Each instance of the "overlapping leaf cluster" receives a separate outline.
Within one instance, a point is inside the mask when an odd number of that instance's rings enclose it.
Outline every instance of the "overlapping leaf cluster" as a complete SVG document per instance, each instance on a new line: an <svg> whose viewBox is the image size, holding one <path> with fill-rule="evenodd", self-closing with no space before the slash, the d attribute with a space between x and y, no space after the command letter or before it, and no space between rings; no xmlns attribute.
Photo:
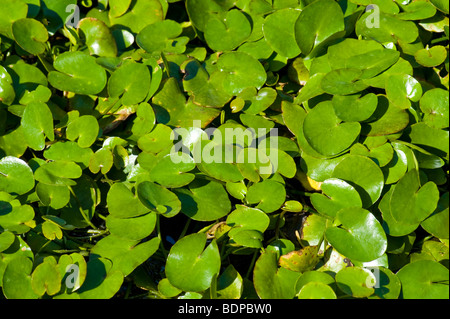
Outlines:
<svg viewBox="0 0 450 319"><path fill-rule="evenodd" d="M136 297L177 298L448 298L449 196L447 184L449 155L448 44L448 2L439 0L97 0L2 0L0 6L0 284L2 298L87 298ZM225 150L232 150L233 157L219 161L196 161L195 154L225 156ZM267 129L260 135L247 136L250 129ZM227 139L227 129L234 130L232 140ZM257 153L255 163L244 160ZM278 137L267 133L277 127ZM184 152L172 152L175 144Z"/></svg>

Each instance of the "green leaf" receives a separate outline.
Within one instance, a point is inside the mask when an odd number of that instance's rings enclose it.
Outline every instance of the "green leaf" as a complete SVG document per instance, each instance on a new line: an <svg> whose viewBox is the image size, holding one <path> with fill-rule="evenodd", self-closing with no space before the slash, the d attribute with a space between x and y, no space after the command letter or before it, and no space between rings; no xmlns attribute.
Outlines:
<svg viewBox="0 0 450 319"><path fill-rule="evenodd" d="M252 30L252 27L249 21L242 11L236 9L232 9L225 14L223 18L217 15L209 15L209 17L206 21L204 33L205 39L209 47L215 51L230 51L234 49L244 42L250 35Z"/></svg>
<svg viewBox="0 0 450 319"><path fill-rule="evenodd" d="M8 12L8 15L4 14L0 16L0 34L12 39L13 38L11 26L12 26L13 22L23 18L26 18L27 14L28 8L27 4L21 1L10 0L6 0L2 3L2 7L4 12Z"/></svg>
<svg viewBox="0 0 450 319"><path fill-rule="evenodd" d="M132 1L126 13L120 16L114 17L110 15L111 25L115 25L124 26L130 29L132 33L138 34L142 30L148 25L158 23L164 19L164 12L162 6L162 2L158 0L141 0L137 1Z"/></svg>
<svg viewBox="0 0 450 319"><path fill-rule="evenodd" d="M149 209L156 212L161 214L166 217L172 217L179 213L181 209L181 203L176 195L162 186L149 182L145 181L138 184L137 189L137 193L139 198L144 205Z"/></svg>
<svg viewBox="0 0 450 319"><path fill-rule="evenodd" d="M337 286L345 293L354 297L359 298L367 297L373 294L374 290L373 286L375 279L370 271L360 267L348 267L341 270L336 274L336 278Z"/></svg>
<svg viewBox="0 0 450 319"><path fill-rule="evenodd" d="M45 258L43 263L39 264L34 270L31 277L31 285L33 290L37 295L42 296L46 293L48 296L54 295L60 291L61 285L61 279L59 273L56 268L56 260L52 257Z"/></svg>
<svg viewBox="0 0 450 319"><path fill-rule="evenodd" d="M62 208L68 204L70 199L70 192L68 188L64 185L52 185L39 182L36 186L36 193L40 200L45 206L49 206L54 209L57 210Z"/></svg>
<svg viewBox="0 0 450 319"><path fill-rule="evenodd" d="M333 104L329 101L318 104L306 116L303 125L303 132L307 141L312 148L321 154L327 156L332 156L337 155L347 149L358 138L360 131L360 124L356 122L342 122L336 115L334 111Z"/></svg>
<svg viewBox="0 0 450 319"><path fill-rule="evenodd" d="M420 108L424 114L423 120L425 124L433 128L441 129L449 127L449 98L448 91L439 88L435 88L430 90L426 91L420 100Z"/></svg>
<svg viewBox="0 0 450 319"><path fill-rule="evenodd" d="M66 135L69 140L73 141L77 140L78 145L83 148L89 147L94 143L98 136L99 132L99 125L96 118L90 115L83 115L70 122L66 130Z"/></svg>
<svg viewBox="0 0 450 319"><path fill-rule="evenodd" d="M15 98L15 93L11 76L3 66L0 66L0 105L2 103L6 105L11 105L13 102Z"/></svg>
<svg viewBox="0 0 450 319"><path fill-rule="evenodd" d="M356 189L348 183L342 180L335 178L331 178L324 181L321 185L322 194L314 193L310 198L312 204L317 211L328 216L335 217L338 211L343 208L350 207L362 207L362 204L360 196Z"/></svg>
<svg viewBox="0 0 450 319"><path fill-rule="evenodd" d="M174 190L182 204L181 212L196 221L212 221L220 218L228 214L231 210L231 203L227 193L223 186L219 183L214 181L207 181L195 180L189 184L189 189L178 189Z"/></svg>
<svg viewBox="0 0 450 319"><path fill-rule="evenodd" d="M217 280L217 299L240 299L243 292L244 288L243 280L241 276L237 271L231 263L222 273Z"/></svg>
<svg viewBox="0 0 450 319"><path fill-rule="evenodd" d="M336 215L337 226L330 227L324 232L327 239L334 248L346 257L360 261L371 261L376 259L383 255L387 247L387 240L386 235L381 225L377 220L372 213L364 209L355 207L341 209Z"/></svg>
<svg viewBox="0 0 450 319"><path fill-rule="evenodd" d="M140 240L150 235L153 231L155 227L157 218L156 213L151 212L151 213L143 215L137 217L125 218L117 218L113 215L109 215L106 219L106 225L112 235L119 237L134 240ZM129 232L131 228L133 231Z"/></svg>
<svg viewBox="0 0 450 319"><path fill-rule="evenodd" d="M418 102L422 96L422 88L420 83L416 79L409 75L404 75L396 74L398 75L393 75L387 79L386 86L386 93L389 100L395 105L402 109L408 109L411 105L410 100L414 102Z"/></svg>
<svg viewBox="0 0 450 319"><path fill-rule="evenodd" d="M373 204L380 198L384 184L384 177L380 168L369 158L357 155L352 155L343 159L335 168L331 177L342 179L352 185L358 192L361 198L364 209L365 208L369 207Z"/></svg>
<svg viewBox="0 0 450 319"><path fill-rule="evenodd" d="M186 45L190 38L184 36L180 36L182 32L182 28L180 24L172 20L163 20L150 24L141 30L136 38L136 42L141 48L150 53L155 52L175 53L182 54L186 49Z"/></svg>
<svg viewBox="0 0 450 319"><path fill-rule="evenodd" d="M324 92L333 95L339 95L337 94L345 95L354 94L364 90L368 87L365 82L361 80L363 77L363 73L361 70L354 68L344 68L340 69L334 70L326 74L323 78L320 85Z"/></svg>
<svg viewBox="0 0 450 319"><path fill-rule="evenodd" d="M302 10L298 19L295 25L295 34L298 45L304 55L309 55L312 50L324 45L329 41L344 36L344 16L340 6L335 1L325 0L320 0L311 3Z"/></svg>
<svg viewBox="0 0 450 319"><path fill-rule="evenodd" d="M420 225L428 232L439 238L443 238L448 239L449 237L449 226L448 228L449 220L449 192L445 192L440 198L438 202L437 207L429 217L424 220Z"/></svg>
<svg viewBox="0 0 450 319"><path fill-rule="evenodd" d="M120 271L124 276L128 275L141 264L156 252L160 244L160 239L156 237L148 241L141 243L137 240L127 239L112 234L102 239L92 248L91 253L96 254L104 258L106 258L112 261L112 266L111 271Z"/></svg>
<svg viewBox="0 0 450 319"><path fill-rule="evenodd" d="M286 197L286 191L284 187L281 183L275 181L269 180L264 180L249 187L246 197L248 203L253 204L257 204L256 208L260 209L266 213L270 213L280 209L285 201Z"/></svg>
<svg viewBox="0 0 450 319"><path fill-rule="evenodd" d="M48 40L48 34L47 30L43 24L36 20L28 18L24 18L15 21L12 25L12 32L15 39L18 44L26 51L32 54L36 55L41 54L45 51L46 47L44 43Z"/></svg>
<svg viewBox="0 0 450 319"><path fill-rule="evenodd" d="M448 299L449 293L448 286L449 276L448 269L437 262L428 260L421 260L406 265L396 273L402 284L402 296L406 299Z"/></svg>
<svg viewBox="0 0 450 319"><path fill-rule="evenodd" d="M263 30L265 39L272 49L282 56L289 58L293 58L301 54L300 49L296 41L294 30L296 22L301 12L298 10L290 8L286 8L284 9L278 10L267 16L265 18L263 26Z"/></svg>
<svg viewBox="0 0 450 319"><path fill-rule="evenodd" d="M94 18L84 18L79 22L78 27L83 33L86 38L86 43L92 56L95 55L102 57L115 57L117 54L117 47L116 42L110 30L106 24L99 20Z"/></svg>
<svg viewBox="0 0 450 319"><path fill-rule="evenodd" d="M34 180L33 172L26 162L18 158L11 156L5 156L0 161L0 191L7 192L13 194L15 193L21 195L26 193L33 188L35 183Z"/></svg>
<svg viewBox="0 0 450 319"><path fill-rule="evenodd" d="M205 249L206 239L206 234L198 233L185 236L173 245L167 258L165 272L168 279L173 286L185 291L200 292L205 290L210 287L213 277L219 273L221 264L219 252L217 245L214 239Z"/></svg>
<svg viewBox="0 0 450 319"><path fill-rule="evenodd" d="M115 183L110 189L108 193L106 201L107 201L108 209L110 214L118 218L127 218L139 216L145 214L150 210L145 206L144 206L136 195L134 195L124 183Z"/></svg>
<svg viewBox="0 0 450 319"><path fill-rule="evenodd" d="M331 287L327 285L320 282L311 282L306 284L301 288L301 289L298 294L298 299L335 299L337 298L335 293Z"/></svg>
<svg viewBox="0 0 450 319"><path fill-rule="evenodd" d="M107 83L106 71L101 66L97 64L95 58L78 51L73 52L67 52L63 53L56 58L54 62L54 68L58 71L51 71L48 76L48 79L51 85L57 89L63 91L69 91L78 94L97 94L101 92Z"/></svg>
<svg viewBox="0 0 450 319"><path fill-rule="evenodd" d="M418 123L411 125L411 131L409 135L412 143L430 151L432 153L445 158L448 160L449 156L449 132L444 130L433 128L424 123Z"/></svg>
<svg viewBox="0 0 450 319"><path fill-rule="evenodd" d="M43 150L45 146L45 136L51 141L55 139L53 128L53 117L51 111L45 103L37 102L33 102L26 106L21 120L21 124L23 128L23 132L28 144L32 149L37 150Z"/></svg>
<svg viewBox="0 0 450 319"><path fill-rule="evenodd" d="M29 258L22 256L18 256L10 261L7 265L3 275L3 284L2 289L5 296L9 299L37 299L40 297L33 291L32 287L31 272L32 272L33 262Z"/></svg>
<svg viewBox="0 0 450 319"><path fill-rule="evenodd" d="M280 268L277 267L277 253L272 251L267 250L263 253L262 253L256 262L253 273L253 280L255 289L258 296L262 299L291 299L296 295L295 286L295 282L301 274L297 272L290 271L282 267Z"/></svg>
<svg viewBox="0 0 450 319"><path fill-rule="evenodd" d="M149 91L151 77L148 68L143 64L130 62L124 64L115 71L111 76L108 82L108 92L111 97L121 97L122 105L132 105L143 101L146 97Z"/></svg>
<svg viewBox="0 0 450 319"><path fill-rule="evenodd" d="M346 96L340 95L333 95L332 102L336 116L343 121L350 122L359 122L364 121L370 118L374 113L377 107L378 99L376 95L371 93L361 96L361 94L347 95Z"/></svg>
<svg viewBox="0 0 450 319"><path fill-rule="evenodd" d="M267 75L263 67L260 62L248 54L240 52L229 52L220 56L219 60L217 62L217 66L220 71L224 73L224 78L223 87L226 92L232 94L237 94L249 87L255 87L259 89L263 86L267 78Z"/></svg>
<svg viewBox="0 0 450 319"><path fill-rule="evenodd" d="M409 224L419 223L429 216L436 208L439 198L439 192L435 183L429 182L421 186L419 178L419 172L416 170L411 170L403 176L396 185L395 189L392 194L390 201L390 211L393 218L398 222Z"/></svg>

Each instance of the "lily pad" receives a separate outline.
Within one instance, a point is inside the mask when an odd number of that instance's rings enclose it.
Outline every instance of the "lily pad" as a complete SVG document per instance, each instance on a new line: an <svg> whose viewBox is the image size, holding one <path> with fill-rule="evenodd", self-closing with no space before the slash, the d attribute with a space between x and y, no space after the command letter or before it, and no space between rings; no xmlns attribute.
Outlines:
<svg viewBox="0 0 450 319"><path fill-rule="evenodd" d="M210 15L206 22L204 32L205 40L210 48L216 51L231 51L241 44L250 36L252 29L250 22L244 14L239 9L232 9L224 15L223 19L218 15Z"/></svg>
<svg viewBox="0 0 450 319"><path fill-rule="evenodd" d="M83 33L86 38L86 43L89 49L89 52L93 55L101 56L106 57L115 57L117 54L117 47L115 39L113 36L111 31L106 24L99 20L94 18L84 18L79 22L78 27Z"/></svg>
<svg viewBox="0 0 450 319"><path fill-rule="evenodd" d="M294 58L300 54L300 49L296 41L294 32L295 24L301 12L298 10L290 8L287 8L278 10L266 17L263 26L263 30L265 39L272 49L281 55L288 58Z"/></svg>
<svg viewBox="0 0 450 319"><path fill-rule="evenodd" d="M384 184L384 177L380 168L369 158L357 155L352 155L343 159L335 168L331 177L342 179L352 185L358 192L361 197L362 203L364 208L370 207L374 203L380 198Z"/></svg>
<svg viewBox="0 0 450 319"><path fill-rule="evenodd" d="M290 270L303 273L304 272L311 270L316 266L320 259L318 255L318 246L307 246L299 250L292 251L287 254L281 256L279 260L279 264L283 267Z"/></svg>
<svg viewBox="0 0 450 319"><path fill-rule="evenodd" d="M145 206L143 205L137 196L133 194L125 184L121 183L115 183L110 189L107 196L107 201L109 213L114 216L118 218L127 218L139 216L147 213L150 210Z"/></svg>
<svg viewBox="0 0 450 319"><path fill-rule="evenodd" d="M121 101L123 105L133 105L142 102L146 97L149 91L150 87L151 76L147 67L143 64L130 62L124 64L115 71L111 76L108 82L108 90L109 94L112 98L121 97Z"/></svg>
<svg viewBox="0 0 450 319"><path fill-rule="evenodd" d="M303 9L295 25L295 34L298 45L304 55L309 55L313 49L325 44L326 42L344 35L343 31L345 27L344 22L344 15L340 6L335 1L323 0L319 0L308 5Z"/></svg>
<svg viewBox="0 0 450 319"><path fill-rule="evenodd" d="M96 118L90 115L83 115L70 122L66 130L66 135L69 140L73 141L77 140L78 145L83 148L89 147L94 143L98 136L99 132L99 125Z"/></svg>
<svg viewBox="0 0 450 319"><path fill-rule="evenodd" d="M358 138L360 131L360 124L356 122L346 122L342 123L340 119L336 116L332 103L328 101L319 104L305 116L303 127L303 132L308 143L318 152L326 156L330 156L337 155L349 147Z"/></svg>
<svg viewBox="0 0 450 319"><path fill-rule="evenodd" d="M33 102L26 106L21 120L21 124L23 128L23 132L24 136L27 141L28 145L32 148L36 150L43 150L45 146L45 137L52 141L53 141L55 137L53 129L53 117L51 111L45 103L37 102Z"/></svg>
<svg viewBox="0 0 450 319"><path fill-rule="evenodd" d="M401 269L397 274L402 284L402 294L403 298L408 299L448 299L449 292L448 291L448 284L449 276L448 269L437 262L428 260L421 260L408 264Z"/></svg>
<svg viewBox="0 0 450 319"><path fill-rule="evenodd" d="M190 38L184 36L180 36L182 32L182 28L180 24L172 20L163 20L150 24L140 31L136 39L137 44L146 51L152 53L152 52L183 53L186 49L186 45Z"/></svg>
<svg viewBox="0 0 450 319"><path fill-rule="evenodd" d="M21 195L26 193L33 188L35 183L34 180L33 172L26 162L18 158L11 156L5 156L0 161L0 191L7 192L13 194L15 193Z"/></svg>
<svg viewBox="0 0 450 319"><path fill-rule="evenodd" d="M386 86L386 93L389 100L395 105L402 109L408 109L411 105L410 100L414 102L418 102L422 96L422 86L416 79L409 75L393 75L387 79Z"/></svg>
<svg viewBox="0 0 450 319"><path fill-rule="evenodd" d="M165 271L167 278L172 285L182 290L187 291L200 292L205 290L210 287L213 277L219 273L221 262L217 243L213 240L205 249L206 239L206 234L198 233L185 236L176 243L171 249L167 261Z"/></svg>
<svg viewBox="0 0 450 319"><path fill-rule="evenodd" d="M341 95L337 95L333 96L332 102L336 116L340 119L347 122L359 122L364 121L370 118L376 110L378 102L378 99L376 95L372 93L361 96L360 94L348 95L345 96Z"/></svg>
<svg viewBox="0 0 450 319"><path fill-rule="evenodd" d="M139 198L144 205L149 209L156 212L161 214L166 217L172 217L179 213L181 209L181 203L176 195L170 191L163 187L156 184L149 182L145 181L138 184L137 189L137 193Z"/></svg>
<svg viewBox="0 0 450 319"><path fill-rule="evenodd" d="M47 184L54 185L61 185L72 186L77 184L71 179L76 179L82 176L82 171L80 167L75 163L70 161L65 161L59 160L57 161L48 162L40 166L35 172L35 179L40 182Z"/></svg>
<svg viewBox="0 0 450 319"><path fill-rule="evenodd" d="M324 76L321 82L321 88L327 93L333 95L345 95L354 94L362 91L369 86L362 80L363 73L361 70L354 68L345 68L331 71Z"/></svg>
<svg viewBox="0 0 450 319"><path fill-rule="evenodd" d="M44 25L38 21L30 18L23 18L15 21L12 25L12 32L15 39L18 44L26 51L32 54L36 55L41 54L45 51L46 47L44 43L48 40L48 32Z"/></svg>
<svg viewBox="0 0 450 319"><path fill-rule="evenodd" d="M231 203L227 193L223 186L219 183L214 181L207 181L195 180L189 185L189 189L180 189L174 190L181 202L182 206L181 211L193 220L206 221L210 221L218 219L228 214L231 210Z"/></svg>
<svg viewBox="0 0 450 319"><path fill-rule="evenodd" d="M420 108L424 114L423 121L428 125L433 128L445 128L449 127L449 99L448 92L440 88L437 88L426 91L420 100Z"/></svg>
<svg viewBox="0 0 450 319"><path fill-rule="evenodd" d="M267 78L266 72L260 62L248 54L240 52L229 52L220 56L219 60L217 62L217 66L220 71L225 73L224 83L223 85L225 91L231 94L237 94L249 87L255 87L258 89L263 86Z"/></svg>
<svg viewBox="0 0 450 319"><path fill-rule="evenodd" d="M374 293L374 289L372 284L376 280L371 272L363 268L359 267L348 267L341 270L336 274L336 278L337 286L345 293L354 297L359 298L368 297Z"/></svg>
<svg viewBox="0 0 450 319"><path fill-rule="evenodd" d="M103 90L107 82L106 71L101 66L97 64L95 58L79 51L67 52L63 53L56 58L54 62L54 68L58 71L51 71L48 76L48 79L51 85L60 90L73 92L79 94L97 94Z"/></svg>
<svg viewBox="0 0 450 319"><path fill-rule="evenodd" d="M445 192L440 198L438 202L437 207L433 213L421 223L421 226L427 231L437 237L447 239L449 238L449 229L448 225L449 221L449 192Z"/></svg>
<svg viewBox="0 0 450 319"><path fill-rule="evenodd" d="M321 213L334 218L339 210L346 207L362 207L362 204L360 196L356 189L348 183L342 180L334 178L331 178L324 181L321 186L323 194L314 193L310 198L313 205L316 210Z"/></svg>
<svg viewBox="0 0 450 319"><path fill-rule="evenodd" d="M341 209L336 215L336 226L330 227L324 232L327 239L334 248L346 257L359 261L366 262L376 259L383 255L387 247L387 240L386 235L381 225L372 213L364 209L355 207Z"/></svg>
<svg viewBox="0 0 450 319"><path fill-rule="evenodd" d="M260 209L267 213L273 212L281 208L281 207L285 201L286 196L286 192L283 185L275 181L269 180L265 180L251 186L248 190L246 196L248 203L253 204L258 204L256 208Z"/></svg>
<svg viewBox="0 0 450 319"><path fill-rule="evenodd" d="M3 292L7 298L12 299L37 299L40 297L32 290L31 276L33 264L32 260L26 257L22 256L18 257L11 260L7 265L3 275L3 283L2 287Z"/></svg>

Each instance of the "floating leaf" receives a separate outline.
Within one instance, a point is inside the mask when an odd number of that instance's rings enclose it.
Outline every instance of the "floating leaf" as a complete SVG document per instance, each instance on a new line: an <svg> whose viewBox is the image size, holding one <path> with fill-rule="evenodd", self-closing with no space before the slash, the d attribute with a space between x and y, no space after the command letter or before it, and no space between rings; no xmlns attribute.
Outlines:
<svg viewBox="0 0 450 319"><path fill-rule="evenodd" d="M106 57L115 57L117 54L117 47L116 42L110 30L106 24L99 20L94 18L84 18L79 22L78 27L83 33L86 38L86 43L88 47L91 54L94 55Z"/></svg>
<svg viewBox="0 0 450 319"><path fill-rule="evenodd" d="M448 92L444 90L439 88L435 88L425 92L420 101L420 108L424 114L423 122L433 128L445 128L449 127L449 101Z"/></svg>
<svg viewBox="0 0 450 319"><path fill-rule="evenodd" d="M380 257L385 251L387 247L387 242L386 235L381 225L373 215L368 211L361 208L351 207L342 209L336 214L336 218L339 223L337 226L327 228L325 235L327 239L333 247L348 258L360 261L371 261Z"/></svg>
<svg viewBox="0 0 450 319"><path fill-rule="evenodd" d="M297 42L303 54L308 55L313 50L331 40L343 36L344 26L344 15L339 5L335 1L323 0L319 0L308 5L303 9L295 25L295 34Z"/></svg>
<svg viewBox="0 0 450 319"><path fill-rule="evenodd" d="M181 35L182 29L181 25L172 20L163 20L165 21L160 21L150 24L140 31L136 39L137 44L146 51L151 53L154 52L179 53L183 53L186 49L186 44L190 39Z"/></svg>
<svg viewBox="0 0 450 319"><path fill-rule="evenodd" d="M181 207L181 203L175 194L171 192L165 188L156 184L149 182L145 181L139 184L138 183L137 192L138 196L142 203L149 209L156 212L160 213L166 217L172 217L176 215L180 211Z"/></svg>
<svg viewBox="0 0 450 319"><path fill-rule="evenodd" d="M201 292L210 287L212 279L220 271L220 257L217 243L213 240L205 249L206 239L206 235L199 233L186 236L179 240L171 249L167 260L165 272L168 279L172 285L185 291Z"/></svg>
<svg viewBox="0 0 450 319"><path fill-rule="evenodd" d="M48 76L48 79L52 86L60 90L73 92L79 94L98 94L105 86L107 81L106 72L101 66L97 64L95 58L78 51L74 52L67 52L63 53L56 58L54 62L54 68L58 71L51 71Z"/></svg>
<svg viewBox="0 0 450 319"><path fill-rule="evenodd" d="M29 52L35 55L41 54L45 51L46 47L44 43L48 40L48 34L47 30L43 24L36 20L28 18L23 19L16 20L12 25L12 32L14 37L16 41L24 50Z"/></svg>
<svg viewBox="0 0 450 319"><path fill-rule="evenodd" d="M209 47L216 51L231 51L241 44L250 36L252 28L250 23L246 16L240 10L232 9L226 13L223 19L216 15L209 15L205 25L204 35Z"/></svg>
<svg viewBox="0 0 450 319"><path fill-rule="evenodd" d="M303 128L303 132L308 143L318 152L326 156L332 156L340 153L349 147L357 138L360 132L360 124L356 122L349 122L342 123L340 119L338 119L334 112L333 104L330 102L322 102L307 114L304 120Z"/></svg>
<svg viewBox="0 0 450 319"><path fill-rule="evenodd" d="M34 186L34 179L33 172L26 162L18 158L10 156L6 156L8 157L3 157L0 161L0 191L4 191L12 194L16 193L21 195L26 193L31 190Z"/></svg>
<svg viewBox="0 0 450 319"><path fill-rule="evenodd" d="M32 148L36 150L43 150L45 146L45 137L52 141L55 138L53 128L53 117L51 111L45 103L33 102L28 105L25 109L21 120L21 124L23 128L24 137L27 141L28 145Z"/></svg>
<svg viewBox="0 0 450 319"><path fill-rule="evenodd" d="M386 86L386 91L388 99L395 105L402 109L406 109L410 107L410 100L414 102L418 102L422 95L422 88L419 82L411 76L407 75L393 75L387 79Z"/></svg>

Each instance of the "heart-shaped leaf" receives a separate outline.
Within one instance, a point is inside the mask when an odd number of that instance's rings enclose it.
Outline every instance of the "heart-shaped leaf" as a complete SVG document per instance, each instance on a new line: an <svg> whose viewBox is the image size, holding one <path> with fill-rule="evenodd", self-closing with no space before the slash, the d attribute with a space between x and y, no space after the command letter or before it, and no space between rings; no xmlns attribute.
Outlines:
<svg viewBox="0 0 450 319"><path fill-rule="evenodd" d="M428 48L422 49L417 51L414 55L416 61L423 66L428 67L433 67L437 66L441 64L445 61L448 56L448 51L445 47L440 45L437 45L430 48Z"/></svg>
<svg viewBox="0 0 450 319"><path fill-rule="evenodd" d="M331 178L324 181L321 186L321 190L326 195L314 193L311 197L311 202L316 210L321 213L333 217L335 217L339 210L346 207L362 207L362 204L360 196L356 189L348 183L342 180L334 178Z"/></svg>
<svg viewBox="0 0 450 319"><path fill-rule="evenodd" d="M290 270L303 273L304 272L311 270L316 266L319 261L318 250L318 246L308 246L298 250L291 251L287 254L281 256L279 260L279 264L283 267Z"/></svg>
<svg viewBox="0 0 450 319"><path fill-rule="evenodd" d="M176 195L170 191L163 187L156 184L149 182L145 181L138 184L137 189L137 193L139 198L144 205L149 209L156 212L160 213L166 217L172 217L176 215L181 209L181 203Z"/></svg>
<svg viewBox="0 0 450 319"><path fill-rule="evenodd" d="M331 71L324 76L321 82L321 87L326 93L334 95L343 95L354 94L364 90L368 87L362 79L363 73L361 70L354 68L345 68Z"/></svg>
<svg viewBox="0 0 450 319"><path fill-rule="evenodd" d="M34 186L34 179L33 172L26 162L18 158L10 156L5 156L0 161L0 191L7 192L13 194L15 193L21 195L26 193L31 190Z"/></svg>
<svg viewBox="0 0 450 319"><path fill-rule="evenodd" d="M45 51L46 47L44 43L48 40L48 32L44 25L38 21L30 18L25 18L15 21L12 25L12 32L15 39L18 44L26 51L32 54L36 55L41 54Z"/></svg>
<svg viewBox="0 0 450 319"><path fill-rule="evenodd" d="M372 284L375 279L373 275L370 271L360 267L348 267L341 270L336 274L336 278L337 286L345 293L354 297L359 298L368 297L374 293L374 289Z"/></svg>
<svg viewBox="0 0 450 319"><path fill-rule="evenodd" d="M109 213L114 216L118 218L127 218L139 216L145 214L150 210L145 206L144 206L136 195L134 195L124 183L115 183L110 189L107 196L107 201Z"/></svg>
<svg viewBox="0 0 450 319"><path fill-rule="evenodd" d="M275 181L269 180L265 180L255 184L249 187L246 197L249 204L258 204L256 207L262 210L267 213L270 213L280 209L284 202L286 197L286 192L283 185Z"/></svg>
<svg viewBox="0 0 450 319"><path fill-rule="evenodd" d="M335 216L339 224L336 226L328 228L325 232L326 238L335 249L348 258L360 261L371 261L380 257L386 251L387 245L387 240L386 235L381 225L372 213L364 209L355 207L341 209Z"/></svg>
<svg viewBox="0 0 450 319"><path fill-rule="evenodd" d="M150 235L153 231L155 227L157 218L156 213L151 212L151 213L143 215L137 217L127 218L117 218L113 215L109 215L106 220L106 224L110 232L115 236L128 239L135 240L140 240ZM130 232L130 229L133 229L133 232Z"/></svg>
<svg viewBox="0 0 450 319"><path fill-rule="evenodd" d="M106 57L115 57L117 54L117 47L116 42L110 30L105 23L100 20L93 18L84 18L79 22L78 27L83 33L86 38L86 43L89 49L89 52L93 55L101 56Z"/></svg>
<svg viewBox="0 0 450 319"><path fill-rule="evenodd" d="M174 190L181 202L182 206L181 211L192 219L202 221L212 221L220 218L228 214L231 210L231 203L227 193L223 186L220 183L212 181L207 181L195 180L189 185L189 189L180 189Z"/></svg>
<svg viewBox="0 0 450 319"><path fill-rule="evenodd" d="M52 141L55 138L53 128L53 117L51 111L45 103L33 102L28 105L25 109L21 120L21 124L23 128L23 132L29 146L36 150L43 150L45 146L45 137Z"/></svg>
<svg viewBox="0 0 450 319"><path fill-rule="evenodd" d="M360 94L348 95L345 96L341 95L337 95L333 96L332 102L336 116L344 121L351 122L357 122L364 121L371 117L377 108L378 100L377 95L370 93L362 96Z"/></svg>
<svg viewBox="0 0 450 319"><path fill-rule="evenodd" d="M423 121L428 125L433 128L445 128L449 127L449 99L448 92L439 88L435 88L430 90L426 91L420 100L420 108L424 114Z"/></svg>
<svg viewBox="0 0 450 319"><path fill-rule="evenodd" d="M7 298L12 299L37 299L40 297L32 289L31 275L33 264L32 260L24 256L18 256L10 261L6 266L3 276L3 284L2 288L3 292Z"/></svg>
<svg viewBox="0 0 450 319"><path fill-rule="evenodd" d="M137 44L146 51L151 53L156 52L176 53L181 54L186 50L186 45L190 38L184 36L180 36L182 32L182 28L180 24L172 20L163 20L150 24L140 31L136 39Z"/></svg>
<svg viewBox="0 0 450 319"><path fill-rule="evenodd" d="M98 136L99 132L99 125L95 117L90 115L83 115L70 122L68 126L67 125L66 135L69 140L73 141L77 140L78 145L83 148L89 147L94 143Z"/></svg>
<svg viewBox="0 0 450 319"><path fill-rule="evenodd" d="M251 24L245 15L240 10L232 9L225 14L222 20L219 15L209 15L209 19L207 19L204 32L205 40L210 48L216 51L230 51L234 49L244 42L250 35L252 30Z"/></svg>
<svg viewBox="0 0 450 319"><path fill-rule="evenodd" d="M115 71L111 76L108 82L108 91L110 96L114 98L117 97L121 97L122 104L127 105L132 105L143 101L147 96L150 86L151 76L147 67L143 64L130 62L124 64Z"/></svg>
<svg viewBox="0 0 450 319"><path fill-rule="evenodd" d="M67 52L63 53L56 58L54 62L54 68L58 71L51 71L48 76L48 79L52 86L60 90L73 92L79 94L98 94L105 86L107 82L106 71L101 66L97 64L95 58L78 51L74 52Z"/></svg>
<svg viewBox="0 0 450 319"><path fill-rule="evenodd" d="M240 52L229 52L220 56L217 65L218 69L225 74L224 77L223 87L225 91L231 94L237 94L249 87L255 87L258 89L263 86L267 78L266 72L260 62L248 54Z"/></svg>
<svg viewBox="0 0 450 319"><path fill-rule="evenodd" d="M205 290L210 287L213 277L219 273L221 262L217 243L213 240L205 249L206 239L206 234L198 233L185 236L174 244L171 249L167 261L165 271L167 277L172 285L182 290L187 291L200 292Z"/></svg>
<svg viewBox="0 0 450 319"><path fill-rule="evenodd" d="M298 10L290 8L287 8L278 10L266 17L264 21L263 28L264 36L267 42L272 48L275 51L281 55L288 58L294 58L300 54L300 49L296 41L294 30L296 22L301 12Z"/></svg>
<svg viewBox="0 0 450 319"><path fill-rule="evenodd" d="M405 265L397 274L402 284L402 294L404 299L448 299L449 292L448 291L448 282L449 278L448 269L436 261L426 260L421 260Z"/></svg>
<svg viewBox="0 0 450 319"><path fill-rule="evenodd" d="M357 155L352 155L343 159L335 168L333 172L332 177L344 180L353 186L358 192L361 198L364 209L365 208L369 207L378 200L382 192L384 184L384 177L380 168L369 158Z"/></svg>
<svg viewBox="0 0 450 319"><path fill-rule="evenodd" d="M298 19L295 25L295 34L298 45L304 55L310 54L313 49L325 44L328 41L343 36L344 27L344 15L340 6L336 2L327 0L319 0L308 5L302 10Z"/></svg>
<svg viewBox="0 0 450 319"><path fill-rule="evenodd" d="M410 100L414 102L418 102L422 95L422 88L420 83L416 79L411 76L407 75L393 75L387 79L386 86L386 93L389 100L395 105L402 109L407 109L411 106Z"/></svg>
<svg viewBox="0 0 450 319"><path fill-rule="evenodd" d="M115 236L116 235L109 235L98 242L92 249L92 253L111 260L113 264L111 270L112 271L118 270L125 276L129 275L131 272L156 252L160 244L160 239L156 237L148 241L141 243L137 240L133 240Z"/></svg>
<svg viewBox="0 0 450 319"><path fill-rule="evenodd" d="M334 111L333 104L329 101L319 104L306 115L303 125L303 132L308 143L318 152L326 156L332 156L340 153L349 147L358 137L361 129L360 124L356 122L342 122L336 115Z"/></svg>

